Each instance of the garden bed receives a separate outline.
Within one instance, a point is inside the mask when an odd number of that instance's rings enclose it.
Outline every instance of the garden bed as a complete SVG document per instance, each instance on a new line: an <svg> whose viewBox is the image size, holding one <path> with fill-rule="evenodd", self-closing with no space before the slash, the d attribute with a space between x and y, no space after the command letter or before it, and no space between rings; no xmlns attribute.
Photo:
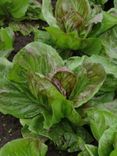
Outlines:
<svg viewBox="0 0 117 156"><path fill-rule="evenodd" d="M117 132L116 108L117 100L117 55L114 53L116 49L116 45L114 41L117 37L116 33L117 21L114 16L117 16L117 8L108 12L107 11L114 7L114 1L110 0L104 2L92 0L90 9L95 9L98 13L91 11L96 15L88 22L89 26L85 25L76 31L76 27L79 27L79 23L72 23L76 18L70 18L70 26L68 21L69 15L65 17L65 21L61 20L61 14L58 13L59 18L53 19L56 13L50 14L55 11L55 6L56 0L52 0L52 10L48 6L51 4L47 4L47 9L52 20L52 21L45 18L49 16L43 12L43 15L45 19L41 20L41 14L38 20L26 20L20 22L24 24L27 23L35 27L27 35L23 35L18 27L18 30L14 30L12 38L10 42L14 44L9 48L3 50L8 54L2 56L10 62L5 64L1 61L3 67L8 63L9 64L8 71L11 67L11 75L7 73L7 67L5 67L6 73L2 77L7 77L5 80L11 88L16 88L15 97L17 100L17 92L24 105L24 109L22 112L22 102L17 104L18 100L13 103L15 107L14 111L12 113L12 103L8 104L6 99L5 107L1 102L1 112L6 112L12 115L5 115L0 112L0 148L3 147L3 153L5 144L15 139L22 138L21 129L23 128L23 133L35 141L35 136L41 139L37 139L38 141L42 140L42 145L45 145L45 152L48 146L47 156L114 156L112 151L117 152L116 132ZM12 18L7 15L8 22L6 19L3 25L3 30L7 27ZM27 112L25 107L28 102L34 110L34 114L29 109ZM0 98L2 98L2 92L4 97L4 92L8 93L10 92L0 86L3 90L0 92ZM33 8L26 17L31 18ZM82 25L82 18L75 12ZM38 104L37 108L32 106L32 103ZM106 134L111 133L110 137L105 138ZM57 104L57 110L52 104ZM30 60L26 59L29 53ZM43 62L38 65L38 60ZM110 37L113 32L112 41ZM89 7L86 2L86 9ZM35 67L42 67L39 70ZM7 103L10 108L7 110ZM74 14L74 9L70 12ZM112 26L110 23L112 17ZM46 81L47 85L42 83ZM20 109L18 113L18 104ZM65 79L69 82L66 84ZM58 24L54 21L58 20ZM45 29L49 24L49 28ZM16 65L16 69L12 68ZM30 84L26 83L30 80ZM18 122L20 118L22 122ZM50 86L49 91L47 86ZM12 99L12 94L11 96L10 103ZM26 97L26 104L24 101ZM103 141L105 146L102 145ZM58 29L59 25L61 29ZM8 52L9 49L13 49ZM112 123L110 120L112 117ZM46 156L43 153L42 156ZM23 113L26 111L27 114Z"/></svg>

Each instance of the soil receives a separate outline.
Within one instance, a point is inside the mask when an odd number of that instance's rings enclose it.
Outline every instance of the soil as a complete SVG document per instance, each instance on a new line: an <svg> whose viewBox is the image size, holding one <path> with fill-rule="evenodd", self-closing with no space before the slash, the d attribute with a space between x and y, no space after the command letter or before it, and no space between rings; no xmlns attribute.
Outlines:
<svg viewBox="0 0 117 156"><path fill-rule="evenodd" d="M21 133L20 128L21 130L21 125L19 123L18 119L12 117L8 115L4 115L0 113L0 147L1 147L6 143L14 139L19 138L21 137Z"/></svg>
<svg viewBox="0 0 117 156"><path fill-rule="evenodd" d="M34 40L34 36L35 35L31 34L27 36L23 36L21 33L17 32L15 34L14 48L14 51L12 51L8 58L11 62L13 58L20 49L21 49L26 45Z"/></svg>

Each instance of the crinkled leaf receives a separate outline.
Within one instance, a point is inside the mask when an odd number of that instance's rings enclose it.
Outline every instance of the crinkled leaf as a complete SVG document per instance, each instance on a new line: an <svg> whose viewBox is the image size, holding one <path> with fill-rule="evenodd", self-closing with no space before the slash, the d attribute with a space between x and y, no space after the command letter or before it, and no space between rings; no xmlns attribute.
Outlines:
<svg viewBox="0 0 117 156"><path fill-rule="evenodd" d="M7 28L1 28L0 31L0 57L8 56L8 55L13 49L13 45L14 35L13 30L9 27L5 27Z"/></svg>
<svg viewBox="0 0 117 156"><path fill-rule="evenodd" d="M18 139L10 142L3 146L0 150L0 156L46 156L47 148L48 147L44 144L39 141L41 140L31 138L27 138L25 139Z"/></svg>
<svg viewBox="0 0 117 156"><path fill-rule="evenodd" d="M99 156L106 156L110 154L113 150L114 149L113 145L115 137L117 134L117 124L114 125L105 131L99 141L99 146L98 150ZM112 122L112 119L111 120Z"/></svg>

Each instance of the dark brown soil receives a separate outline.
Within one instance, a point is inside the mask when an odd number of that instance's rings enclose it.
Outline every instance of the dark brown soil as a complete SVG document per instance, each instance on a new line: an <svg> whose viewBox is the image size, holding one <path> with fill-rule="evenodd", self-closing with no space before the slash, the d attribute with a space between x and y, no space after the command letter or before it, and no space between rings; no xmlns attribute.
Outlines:
<svg viewBox="0 0 117 156"><path fill-rule="evenodd" d="M31 34L27 36L23 36L21 33L17 32L15 34L14 48L14 51L12 51L8 58L11 62L13 58L20 49L21 49L26 45L34 40L34 36L35 35Z"/></svg>
<svg viewBox="0 0 117 156"><path fill-rule="evenodd" d="M2 115L0 112L0 147L1 147L6 143L14 139L19 138L21 137L21 133L20 128L21 130L21 125L19 124L18 119L12 117L8 115Z"/></svg>

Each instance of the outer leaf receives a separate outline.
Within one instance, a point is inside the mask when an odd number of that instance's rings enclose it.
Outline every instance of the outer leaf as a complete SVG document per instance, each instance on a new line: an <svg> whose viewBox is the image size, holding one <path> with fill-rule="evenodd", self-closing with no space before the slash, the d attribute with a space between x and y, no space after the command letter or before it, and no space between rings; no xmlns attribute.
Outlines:
<svg viewBox="0 0 117 156"><path fill-rule="evenodd" d="M105 131L101 138L100 137L99 144L99 149L98 150L99 156L106 156L110 154L113 149L113 144L115 136L116 134L117 136L117 124L115 125L114 125Z"/></svg>
<svg viewBox="0 0 117 156"><path fill-rule="evenodd" d="M86 144L84 147L84 149L80 154L79 152L78 156L98 156L98 150L96 146Z"/></svg>
<svg viewBox="0 0 117 156"><path fill-rule="evenodd" d="M98 36L110 29L116 25L117 25L117 18L109 13L105 12L103 12L103 19L101 23L96 26L94 30L93 31L92 29L91 36L95 37L93 36Z"/></svg>
<svg viewBox="0 0 117 156"><path fill-rule="evenodd" d="M92 132L94 136L98 141L102 135L106 129L107 129L113 125L117 123L117 116L111 112L103 108L98 108L94 107L94 108L88 111L88 117L90 124Z"/></svg>
<svg viewBox="0 0 117 156"><path fill-rule="evenodd" d="M18 139L8 143L0 149L0 156L45 156L47 151L47 146L39 141L38 139L28 138L24 139Z"/></svg>
<svg viewBox="0 0 117 156"><path fill-rule="evenodd" d="M13 61L14 65L12 70L9 76L10 80L14 80L13 81L22 83L26 82L26 78L28 73L31 72L37 72L42 74L47 75L51 72L54 72L58 67L62 67L63 65L63 61L57 53L52 47L40 42L33 42L29 44L18 53L15 57Z"/></svg>
<svg viewBox="0 0 117 156"><path fill-rule="evenodd" d="M2 84L2 88L0 85L0 112L7 114L10 114L18 118L30 118L42 112L41 107L31 94L30 95L29 90L23 88L22 90L22 88L18 86L13 86L15 85L9 82L7 84L3 86Z"/></svg>
<svg viewBox="0 0 117 156"><path fill-rule="evenodd" d="M94 107L102 109L108 110L116 114L117 112L117 99L113 100L115 101L112 101L108 102L110 101L103 103L101 103L95 106Z"/></svg>
<svg viewBox="0 0 117 156"><path fill-rule="evenodd" d="M16 0L12 1L6 0L1 0L0 4L0 8L1 12L0 10L0 16L6 16L4 15L9 16L9 14L13 16L15 18L20 18L24 16L26 11L27 11L28 6L29 4L29 0Z"/></svg>
<svg viewBox="0 0 117 156"><path fill-rule="evenodd" d="M68 58L65 62L65 65L72 71L77 71L77 70L80 65L81 67L83 63L87 58L87 56L83 55L85 56L79 57L72 57Z"/></svg>
<svg viewBox="0 0 117 156"><path fill-rule="evenodd" d="M26 13L25 18L25 19L30 20L37 20L42 19L43 21L41 10L41 5L39 1L35 0L34 0L32 1L31 1Z"/></svg>
<svg viewBox="0 0 117 156"><path fill-rule="evenodd" d="M117 49L117 44L116 46L117 40L117 27L114 28L106 33L101 37L102 39L102 40L106 54L109 56L107 57L111 57L110 58L113 62L117 64L117 51L116 53Z"/></svg>
<svg viewBox="0 0 117 156"><path fill-rule="evenodd" d="M101 56L96 55L92 55L90 58L92 62L96 63L100 63L104 68L107 74L111 74L112 75L116 78L117 78L117 69L116 65L111 62L108 58Z"/></svg>
<svg viewBox="0 0 117 156"><path fill-rule="evenodd" d="M51 0L42 0L42 14L47 23L51 26L59 28L58 27L57 22L54 16L53 15L51 3Z"/></svg>
<svg viewBox="0 0 117 156"><path fill-rule="evenodd" d="M39 25L38 24L34 25L33 25L29 22L24 23L26 22L13 22L9 24L9 27L13 29L14 32L19 32L23 35L25 36L28 35L36 29L38 29Z"/></svg>
<svg viewBox="0 0 117 156"><path fill-rule="evenodd" d="M117 10L117 0L114 0L114 6Z"/></svg>
<svg viewBox="0 0 117 156"><path fill-rule="evenodd" d="M93 54L95 54L99 55L101 52L102 48L102 44L100 38L94 38L96 37L90 38L91 37L83 39L81 41L81 45L79 49L87 55L90 56Z"/></svg>
<svg viewBox="0 0 117 156"><path fill-rule="evenodd" d="M90 63L86 61L85 63L84 61L83 68L76 69L75 73L78 73L77 83L76 84L73 91L72 92L69 98L70 99L74 102L74 106L77 107L78 107L90 100L98 91L102 85L105 79L105 72L103 68L100 64L92 63L90 61Z"/></svg>
<svg viewBox="0 0 117 156"><path fill-rule="evenodd" d="M117 154L117 149L116 149L112 151L110 155L111 156L116 156Z"/></svg>
<svg viewBox="0 0 117 156"><path fill-rule="evenodd" d="M5 27L7 28L1 28L0 31L0 57L8 56L9 53L13 50L13 46L14 34L11 28L9 27Z"/></svg>

